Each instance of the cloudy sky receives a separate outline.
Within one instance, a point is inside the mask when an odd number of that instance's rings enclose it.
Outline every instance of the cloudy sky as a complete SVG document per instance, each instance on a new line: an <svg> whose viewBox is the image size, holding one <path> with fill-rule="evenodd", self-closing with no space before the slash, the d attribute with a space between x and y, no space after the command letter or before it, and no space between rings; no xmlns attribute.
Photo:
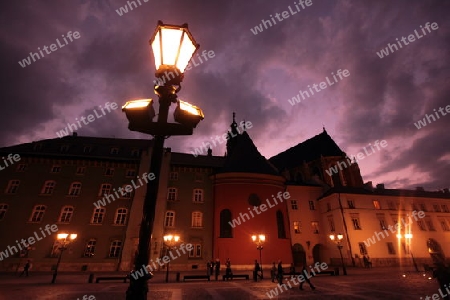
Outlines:
<svg viewBox="0 0 450 300"><path fill-rule="evenodd" d="M450 104L450 0L414 1L356 1L312 0L312 5L303 7L294 0L233 0L219 1L193 0L135 1L138 7L120 15L116 12L128 2L123 0L69 1L50 0L44 1L24 0L3 2L0 12L0 46L2 78L2 108L0 112L0 147L56 137L56 133L82 116L86 117L107 102L116 102L120 107L126 100L152 97L155 66L148 42L159 19L170 24L187 23L202 50L214 51L215 57L187 71L179 97L202 108L206 116L191 137L171 137L165 143L175 151L188 152L213 136L223 134L230 124L232 111L236 112L238 121L245 119L254 125L248 131L261 153L268 158L321 132L323 126L345 152L355 154L375 140L387 140L388 146L359 161L364 180L385 184L389 188L410 188L421 186L431 190L450 187L450 116L442 116L419 130L414 123L437 110ZM127 129L128 123L120 108L77 130L79 135L124 138L148 138L142 134L131 132ZM331 78L338 69L347 69L351 75L292 106L288 100L312 86ZM420 37L382 58L376 53L404 37L414 33L416 29ZM57 38L63 46L24 67L20 63L32 53L56 43ZM250 29L287 10L287 18L255 35ZM70 31L80 33L80 37L66 44L62 38ZM424 35L421 28L428 22L436 22L438 28ZM213 149L214 155L223 155L225 148L223 144Z"/></svg>

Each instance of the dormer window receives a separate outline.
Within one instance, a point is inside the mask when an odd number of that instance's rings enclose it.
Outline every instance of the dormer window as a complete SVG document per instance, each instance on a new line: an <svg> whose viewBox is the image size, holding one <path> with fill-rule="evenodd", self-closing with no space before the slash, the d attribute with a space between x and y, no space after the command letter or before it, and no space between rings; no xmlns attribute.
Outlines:
<svg viewBox="0 0 450 300"><path fill-rule="evenodd" d="M119 154L119 148L115 147L113 147L112 149L111 147L110 154L115 155Z"/></svg>

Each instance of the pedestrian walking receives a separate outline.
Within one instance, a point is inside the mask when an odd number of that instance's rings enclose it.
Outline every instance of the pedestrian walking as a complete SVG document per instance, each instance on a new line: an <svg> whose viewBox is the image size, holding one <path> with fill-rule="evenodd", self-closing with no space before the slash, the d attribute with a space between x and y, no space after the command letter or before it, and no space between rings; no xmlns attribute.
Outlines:
<svg viewBox="0 0 450 300"><path fill-rule="evenodd" d="M215 264L215 278L217 282L219 276L220 270L220 261L217 257Z"/></svg>
<svg viewBox="0 0 450 300"><path fill-rule="evenodd" d="M306 281L307 282L312 290L314 290L316 289L314 285L313 285L309 279L310 278L313 276L309 276L308 272L305 267L304 265L301 272L305 279L305 280L300 282L299 289L302 290L303 290L303 285Z"/></svg>
<svg viewBox="0 0 450 300"><path fill-rule="evenodd" d="M30 265L30 260L28 260L24 267L24 268L22 272L19 276L20 277L25 274L26 278L27 277L29 276L29 271L31 264Z"/></svg>
<svg viewBox="0 0 450 300"><path fill-rule="evenodd" d="M254 270L253 274L254 280L256 283L258 279L259 276L261 280L262 278L262 276L260 274L261 269L260 265L256 259L255 258Z"/></svg>
<svg viewBox="0 0 450 300"><path fill-rule="evenodd" d="M271 269L271 280L272 282L276 282L277 267L275 262L274 261Z"/></svg>
<svg viewBox="0 0 450 300"><path fill-rule="evenodd" d="M283 271L282 262L280 259L278 262L277 271L278 282L281 286L283 279Z"/></svg>

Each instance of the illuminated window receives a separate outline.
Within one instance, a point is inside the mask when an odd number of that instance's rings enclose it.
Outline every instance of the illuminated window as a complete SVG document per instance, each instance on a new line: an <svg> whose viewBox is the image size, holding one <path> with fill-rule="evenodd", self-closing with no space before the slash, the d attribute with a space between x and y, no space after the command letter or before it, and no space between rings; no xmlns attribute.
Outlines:
<svg viewBox="0 0 450 300"><path fill-rule="evenodd" d="M192 215L192 227L203 227L202 220L203 222L203 214L200 212L193 212Z"/></svg>
<svg viewBox="0 0 450 300"><path fill-rule="evenodd" d="M86 257L93 257L95 253L96 241L96 239L90 239L86 244L84 254L83 256Z"/></svg>
<svg viewBox="0 0 450 300"><path fill-rule="evenodd" d="M381 206L379 201L377 200L373 200L373 202L374 208L378 210L381 209Z"/></svg>
<svg viewBox="0 0 450 300"><path fill-rule="evenodd" d="M301 232L301 222L299 221L294 221L293 224L294 231L296 234L300 234Z"/></svg>
<svg viewBox="0 0 450 300"><path fill-rule="evenodd" d="M298 210L298 204L297 200L291 200L291 209L294 210Z"/></svg>
<svg viewBox="0 0 450 300"><path fill-rule="evenodd" d="M175 217L175 212L173 211L167 211L165 215L165 219L164 224L165 227L174 227Z"/></svg>

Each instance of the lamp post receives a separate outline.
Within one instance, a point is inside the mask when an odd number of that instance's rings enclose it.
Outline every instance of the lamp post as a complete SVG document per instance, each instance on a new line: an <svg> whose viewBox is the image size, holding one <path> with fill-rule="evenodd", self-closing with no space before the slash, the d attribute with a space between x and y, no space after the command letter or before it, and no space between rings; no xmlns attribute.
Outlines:
<svg viewBox="0 0 450 300"><path fill-rule="evenodd" d="M414 267L416 271L416 272L420 272L412 252L410 248L411 240L413 236L411 233L407 233L402 236L402 234L398 234L396 235L399 240L403 239L404 237L407 244L405 246L405 251L410 253ZM407 247L407 251L406 251L406 247Z"/></svg>
<svg viewBox="0 0 450 300"><path fill-rule="evenodd" d="M152 122L155 115L152 99L145 99L134 101L129 101L121 108L126 114L129 124L128 128L132 131L136 131L154 136L151 157L150 170L154 175L156 179L148 181L143 207L143 214L139 234L139 242L134 263L135 271L143 265L148 265L151 237L153 230L163 152L164 139L169 136L176 135L191 135L195 127L204 117L203 112L199 108L178 99L176 94L180 91L185 69L190 60L199 47L190 32L186 23L180 26L164 24L158 20L157 27L150 41L153 51L156 68L156 83L153 91L159 96L159 108L157 122ZM126 295L126 300L146 300L148 291L147 281L149 277L141 277L137 279L131 279ZM168 123L169 106L173 103L177 104L174 115L175 123Z"/></svg>
<svg viewBox="0 0 450 300"><path fill-rule="evenodd" d="M59 254L57 263L54 271L53 276L51 283L54 284L56 280L58 270L59 266L62 256L63 252L67 249L68 244L69 244L77 238L77 234L73 234L61 233L57 235L57 240L60 244L61 246L57 249L61 251L60 252Z"/></svg>
<svg viewBox="0 0 450 300"><path fill-rule="evenodd" d="M167 248L167 253L165 254L169 255L169 253L168 253L171 249L173 247L177 244L180 238L178 235L174 235L171 234L163 236L164 242ZM166 277L165 282L168 283L169 275L170 259L167 264L166 273Z"/></svg>
<svg viewBox="0 0 450 300"><path fill-rule="evenodd" d="M265 236L264 234L260 234L258 235L252 235L252 239L255 243L257 247L257 250L259 250L260 257L261 271L261 279L263 279L263 272L262 255L263 245L265 241Z"/></svg>
<svg viewBox="0 0 450 300"><path fill-rule="evenodd" d="M332 234L328 237L330 237L331 241L335 242L339 250L343 270L343 274L346 275L347 275L347 272L343 257L342 252L343 244L342 246L341 242L343 238L343 236L342 234L338 234L336 235Z"/></svg>

